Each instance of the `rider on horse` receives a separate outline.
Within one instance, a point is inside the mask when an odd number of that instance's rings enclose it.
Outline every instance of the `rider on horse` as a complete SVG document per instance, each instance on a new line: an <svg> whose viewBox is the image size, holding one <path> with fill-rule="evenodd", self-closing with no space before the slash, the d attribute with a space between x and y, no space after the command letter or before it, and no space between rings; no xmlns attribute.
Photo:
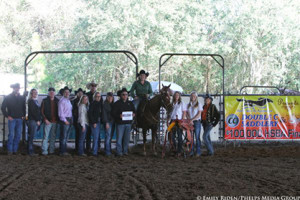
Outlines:
<svg viewBox="0 0 300 200"><path fill-rule="evenodd" d="M137 112L138 113L142 115L142 114L144 111L144 109L149 97L153 94L152 88L150 82L149 82L146 80L149 75L149 73L144 70L142 70L137 74L138 80L134 82L130 90L130 95L134 98L133 103Z"/></svg>

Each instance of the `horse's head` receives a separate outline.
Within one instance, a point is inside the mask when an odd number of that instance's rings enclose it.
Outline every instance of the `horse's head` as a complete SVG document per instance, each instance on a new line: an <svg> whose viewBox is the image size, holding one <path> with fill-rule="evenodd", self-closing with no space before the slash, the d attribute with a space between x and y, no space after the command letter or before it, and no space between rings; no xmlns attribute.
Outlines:
<svg viewBox="0 0 300 200"><path fill-rule="evenodd" d="M163 106L167 111L169 114L172 110L171 98L172 92L170 88L171 84L168 86L161 85L164 87L160 90L160 93L162 101Z"/></svg>

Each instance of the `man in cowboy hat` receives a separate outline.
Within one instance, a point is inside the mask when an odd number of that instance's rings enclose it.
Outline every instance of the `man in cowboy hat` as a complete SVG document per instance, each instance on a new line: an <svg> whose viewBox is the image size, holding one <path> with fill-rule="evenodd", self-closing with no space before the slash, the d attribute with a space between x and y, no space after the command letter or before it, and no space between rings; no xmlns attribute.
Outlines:
<svg viewBox="0 0 300 200"><path fill-rule="evenodd" d="M91 90L85 94L87 95L89 99L89 103L91 104L92 103L94 98L94 94L96 93L97 85L99 84L97 84L93 81L91 82L86 85L87 89ZM92 132L90 127L89 125L86 135L86 151L89 152L91 151L91 136ZM98 141L98 145L100 148L101 141L100 137ZM103 103L102 97L100 100L101 104Z"/></svg>
<svg viewBox="0 0 300 200"><path fill-rule="evenodd" d="M134 82L130 90L130 94L134 99L133 103L134 105L136 110L137 110L139 105L142 100L147 100L149 96L151 96L153 93L152 88L150 82L149 82L146 80L149 75L149 73L144 70L142 70L137 74L138 80Z"/></svg>
<svg viewBox="0 0 300 200"><path fill-rule="evenodd" d="M71 131L71 126L73 122L72 115L72 105L69 99L70 94L72 90L70 89L66 86L60 91L63 91L63 97L59 100L58 105L58 115L61 122L60 131L60 155L69 155L67 152L67 143L69 135Z"/></svg>
<svg viewBox="0 0 300 200"><path fill-rule="evenodd" d="M71 101L72 105L73 122L75 130L75 151L78 152L78 147L79 137L80 131L79 126L77 122L78 122L78 104L80 100L80 99L86 92L81 88L77 89L79 90L74 91L75 95L75 98Z"/></svg>
<svg viewBox="0 0 300 200"><path fill-rule="evenodd" d="M128 93L129 93L126 88L123 88L123 89L117 92L117 93L120 98L120 99L113 104L112 112L111 112L114 119L116 123L117 139L116 144L117 142L116 148L117 152L117 156L128 155L128 150L130 138L131 125L133 120L132 119L135 115L135 110L134 106L132 102L128 100ZM129 118L125 117L129 115Z"/></svg>
<svg viewBox="0 0 300 200"><path fill-rule="evenodd" d="M10 86L13 90L13 91L10 95L6 96L2 104L1 109L4 116L8 118L8 124L9 132L7 144L7 153L10 155L14 153L15 154L17 153L20 139L21 138L21 134L23 121L25 114L25 98L19 94L20 86L20 85L21 84L17 83Z"/></svg>
<svg viewBox="0 0 300 200"><path fill-rule="evenodd" d="M55 97L55 90L53 87L49 87L48 92L48 96L42 100L41 107L41 112L45 126L44 127L44 134L42 142L42 154L44 155L48 155L48 141L49 139L49 152L50 154L54 154L55 146L56 135L57 125L59 120L58 113L58 105L59 99Z"/></svg>
<svg viewBox="0 0 300 200"><path fill-rule="evenodd" d="M91 82L86 85L87 89L91 90L85 94L87 95L89 99L89 103L92 103L93 100L93 96L96 91L97 87L98 84L94 83L94 81Z"/></svg>

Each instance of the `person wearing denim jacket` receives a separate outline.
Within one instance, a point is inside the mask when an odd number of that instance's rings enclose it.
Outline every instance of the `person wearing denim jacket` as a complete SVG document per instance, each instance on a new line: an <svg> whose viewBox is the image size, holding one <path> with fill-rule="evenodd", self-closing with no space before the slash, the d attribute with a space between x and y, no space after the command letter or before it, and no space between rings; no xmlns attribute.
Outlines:
<svg viewBox="0 0 300 200"><path fill-rule="evenodd" d="M88 96L84 95L80 98L80 100L78 104L78 123L80 132L79 136L78 149L78 155L81 156L86 156L86 154L84 154L84 143L86 135L87 130L89 125L88 114L88 108L89 104L88 100Z"/></svg>
<svg viewBox="0 0 300 200"><path fill-rule="evenodd" d="M31 89L28 100L28 137L28 154L32 156L35 155L33 147L33 140L39 126L40 126L41 122L41 117L40 106L38 102L38 93L36 89Z"/></svg>
<svg viewBox="0 0 300 200"><path fill-rule="evenodd" d="M98 154L99 145L98 141L100 136L101 115L102 111L102 105L101 96L100 92L95 92L94 94L93 101L90 105L89 111L88 112L88 116L91 129L91 132L93 136L92 155L95 156L99 155Z"/></svg>

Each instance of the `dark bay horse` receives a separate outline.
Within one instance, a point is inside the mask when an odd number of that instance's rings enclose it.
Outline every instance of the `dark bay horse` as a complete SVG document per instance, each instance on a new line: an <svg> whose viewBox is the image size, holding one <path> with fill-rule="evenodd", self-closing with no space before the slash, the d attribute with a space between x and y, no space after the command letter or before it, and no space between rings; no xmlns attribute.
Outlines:
<svg viewBox="0 0 300 200"><path fill-rule="evenodd" d="M172 110L172 105L170 100L170 96L171 92L170 87L171 85L167 86L163 86L159 93L160 94L155 95L152 99L146 102L143 110L143 106L139 106L137 114L137 126L138 128L142 128L143 137L144 151L144 155L146 155L146 135L148 130L151 129L152 135L152 148L154 155L157 155L156 150L156 145L157 131L159 123L159 120L160 108L163 107L167 110L168 116Z"/></svg>

